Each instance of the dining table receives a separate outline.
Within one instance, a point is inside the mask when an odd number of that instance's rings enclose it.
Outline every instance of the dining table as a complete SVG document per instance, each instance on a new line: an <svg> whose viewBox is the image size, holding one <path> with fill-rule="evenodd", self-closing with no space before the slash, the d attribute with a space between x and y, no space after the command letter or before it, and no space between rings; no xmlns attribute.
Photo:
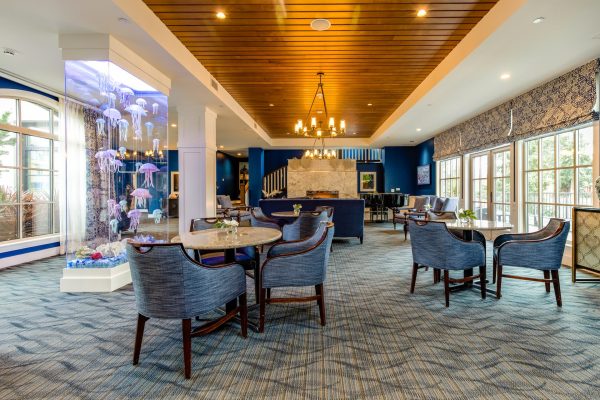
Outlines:
<svg viewBox="0 0 600 400"><path fill-rule="evenodd" d="M180 243L187 249L210 251L224 251L224 263L232 263L236 261L236 249L252 246L258 246L273 243L281 239L282 235L281 231L277 229L261 227L237 227L233 233L224 228L214 228L184 233L175 237L170 241L173 243ZM254 274L255 284L260 287L260 265L254 265ZM237 307L237 299L235 299L225 305L225 313L229 312ZM258 332L258 325L249 320L249 327Z"/></svg>
<svg viewBox="0 0 600 400"><path fill-rule="evenodd" d="M468 222L464 222L458 219L445 219L436 221L444 222L449 230L462 230L463 234L463 239L469 241L473 241L473 231L478 231L484 233L488 233L493 234L497 232L505 232L513 229L513 225L507 222L490 220L472 220ZM478 282L468 282L452 287L452 291L458 291L473 288L471 287L480 288L481 282L477 281ZM473 269L464 269L464 278L469 277L473 275ZM495 290L486 285L486 292L496 295ZM486 278L486 284L489 282Z"/></svg>

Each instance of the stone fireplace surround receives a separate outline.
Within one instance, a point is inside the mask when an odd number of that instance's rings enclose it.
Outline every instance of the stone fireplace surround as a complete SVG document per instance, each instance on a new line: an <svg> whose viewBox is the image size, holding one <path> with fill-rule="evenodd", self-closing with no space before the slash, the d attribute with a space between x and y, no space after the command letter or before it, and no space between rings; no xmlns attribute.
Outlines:
<svg viewBox="0 0 600 400"><path fill-rule="evenodd" d="M339 194L339 198L358 198L356 160L346 159L316 160L306 159L288 159L287 182L287 194L288 198L305 197L309 191L337 191Z"/></svg>

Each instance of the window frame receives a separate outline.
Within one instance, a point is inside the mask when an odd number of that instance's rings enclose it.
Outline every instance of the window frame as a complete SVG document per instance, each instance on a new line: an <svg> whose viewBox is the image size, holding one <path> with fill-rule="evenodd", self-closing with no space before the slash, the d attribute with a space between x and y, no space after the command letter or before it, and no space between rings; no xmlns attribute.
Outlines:
<svg viewBox="0 0 600 400"><path fill-rule="evenodd" d="M543 206L550 206L554 208L553 217L571 219L571 214L560 216L559 207L570 208L581 206L592 207L594 203L594 166L595 148L593 148L589 164L579 164L578 150L579 142L579 130L589 129L591 133L591 142L594 143L594 126L592 122L588 122L561 130L540 135L523 140L522 149L522 167L521 171L522 187L522 197L523 205L522 209L523 227L523 232L530 232L543 228L544 224ZM592 189L590 195L591 201L588 205L579 203L579 176L578 171L585 168L591 169L592 179ZM566 133L571 133L573 139L572 166L559 166L560 149L559 136ZM572 171L572 180L573 194L572 201L568 203L560 201L559 180L559 172L566 170ZM543 167L541 155L542 151L542 140L550 137L554 138L554 161L552 167ZM543 172L554 172L553 193L554 201L543 201L543 188L541 176ZM527 173L537 173L537 201L529 201ZM537 169L530 169L528 165L528 142L537 141ZM530 225L528 217L528 208L531 204L537 206L537 212L538 222L537 226Z"/></svg>
<svg viewBox="0 0 600 400"><path fill-rule="evenodd" d="M7 165L0 168L16 172L16 203L2 203L2 206L13 206L18 208L17 221L17 238L0 241L0 244L5 244L60 234L60 216L56 217L56 212L59 205L59 194L56 190L57 185L56 178L58 174L58 163L56 150L60 148L59 135L61 122L58 102L34 93L10 89L0 91L0 98L16 100L16 125L0 123L0 130L16 134L15 152L16 156L15 165ZM35 171L49 174L49 201L33 201L27 202L23 200L24 182L24 174L30 171ZM48 232L38 235L24 236L24 214L26 205L49 206L48 217L50 221ZM23 165L25 147L26 135L48 140L49 142L48 152L49 164L47 169ZM22 101L34 104L49 111L49 132L45 132L23 127L21 107Z"/></svg>
<svg viewBox="0 0 600 400"><path fill-rule="evenodd" d="M463 173L462 175L463 160L462 156L455 156L438 161L438 177L438 195L441 197L456 197L460 199L462 198L462 185ZM446 171L452 169L451 162L455 160L457 161L455 170L456 176L449 177L445 176L443 172L446 165L450 162L450 167ZM456 181L456 185L457 191L456 196L453 196L452 193L442 188L448 188L447 183L451 181Z"/></svg>

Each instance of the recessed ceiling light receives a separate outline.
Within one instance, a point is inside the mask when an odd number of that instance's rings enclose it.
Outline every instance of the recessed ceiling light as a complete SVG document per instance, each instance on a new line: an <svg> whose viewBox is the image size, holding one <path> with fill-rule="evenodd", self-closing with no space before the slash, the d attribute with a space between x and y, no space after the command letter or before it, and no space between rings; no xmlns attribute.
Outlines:
<svg viewBox="0 0 600 400"><path fill-rule="evenodd" d="M353 132L353 135L357 135L358 132Z"/></svg>
<svg viewBox="0 0 600 400"><path fill-rule="evenodd" d="M318 18L320 19L315 19L311 21L310 25L313 30L319 31L323 31L328 30L331 26L330 20Z"/></svg>
<svg viewBox="0 0 600 400"><path fill-rule="evenodd" d="M427 15L427 10L425 9L419 9L417 13L418 18L419 17L423 17Z"/></svg>
<svg viewBox="0 0 600 400"><path fill-rule="evenodd" d="M316 112L317 114L321 114L324 112L321 110L317 110Z"/></svg>
<svg viewBox="0 0 600 400"><path fill-rule="evenodd" d="M290 132L286 132L286 135L290 135Z"/></svg>
<svg viewBox="0 0 600 400"><path fill-rule="evenodd" d="M237 153L237 156L241 156L242 154L241 153Z"/></svg>
<svg viewBox="0 0 600 400"><path fill-rule="evenodd" d="M273 103L269 103L269 107L274 107L275 105Z"/></svg>
<svg viewBox="0 0 600 400"><path fill-rule="evenodd" d="M219 19L224 19L226 18L226 14L222 11L218 11L216 14L216 17Z"/></svg>
<svg viewBox="0 0 600 400"><path fill-rule="evenodd" d="M372 103L368 103L367 106L372 106L373 104Z"/></svg>
<svg viewBox="0 0 600 400"><path fill-rule="evenodd" d="M171 127L177 127L177 124L173 123L172 122Z"/></svg>
<svg viewBox="0 0 600 400"><path fill-rule="evenodd" d="M222 145L220 145L219 148L222 149L225 147Z"/></svg>
<svg viewBox="0 0 600 400"><path fill-rule="evenodd" d="M127 18L121 17L119 18L118 19L118 20L120 23L127 24L130 22Z"/></svg>
<svg viewBox="0 0 600 400"><path fill-rule="evenodd" d="M416 131L419 132L421 131L421 128L417 128Z"/></svg>
<svg viewBox="0 0 600 400"><path fill-rule="evenodd" d="M534 25L535 24L539 24L542 23L545 19L544 17L539 17L533 20Z"/></svg>
<svg viewBox="0 0 600 400"><path fill-rule="evenodd" d="M500 79L505 80L509 79L511 76L510 74L506 73L502 74L500 77Z"/></svg>

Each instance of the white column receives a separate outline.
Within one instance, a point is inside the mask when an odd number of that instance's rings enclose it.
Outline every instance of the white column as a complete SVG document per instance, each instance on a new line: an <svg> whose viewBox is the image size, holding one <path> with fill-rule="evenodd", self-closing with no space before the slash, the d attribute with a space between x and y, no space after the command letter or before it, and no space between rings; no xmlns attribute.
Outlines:
<svg viewBox="0 0 600 400"><path fill-rule="evenodd" d="M189 106L178 107L178 149L179 171L179 234L189 231L190 223L193 218L199 218L214 217L216 212L216 124L217 114L207 107Z"/></svg>

